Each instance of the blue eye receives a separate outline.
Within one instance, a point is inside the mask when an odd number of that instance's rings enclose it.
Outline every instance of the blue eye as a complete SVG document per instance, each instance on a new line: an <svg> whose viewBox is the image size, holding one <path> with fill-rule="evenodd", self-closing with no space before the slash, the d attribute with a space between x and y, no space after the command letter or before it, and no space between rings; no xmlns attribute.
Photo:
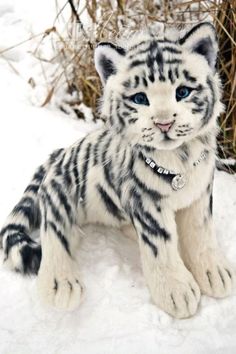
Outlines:
<svg viewBox="0 0 236 354"><path fill-rule="evenodd" d="M139 93L137 93L132 96L131 95L131 100L135 103L141 105L149 105L149 102L147 97L145 93L141 92Z"/></svg>
<svg viewBox="0 0 236 354"><path fill-rule="evenodd" d="M181 86L177 88L176 91L176 100L179 101L182 99L186 98L187 97L188 97L192 90L193 89L185 86Z"/></svg>

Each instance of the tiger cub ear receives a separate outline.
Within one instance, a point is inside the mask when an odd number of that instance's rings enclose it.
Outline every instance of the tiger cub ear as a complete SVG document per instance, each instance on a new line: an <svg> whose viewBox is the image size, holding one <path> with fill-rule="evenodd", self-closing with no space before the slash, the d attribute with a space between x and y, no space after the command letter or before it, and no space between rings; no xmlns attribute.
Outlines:
<svg viewBox="0 0 236 354"><path fill-rule="evenodd" d="M179 43L185 48L192 52L204 56L207 61L209 65L214 72L216 63L218 48L217 38L215 29L212 24L208 22L204 22L197 25L193 27L190 31L186 33L184 37L179 40Z"/></svg>
<svg viewBox="0 0 236 354"><path fill-rule="evenodd" d="M95 50L95 57L94 55L95 66L98 73L103 84L104 85L109 77L112 75L116 74L118 65L121 60L125 55L125 50L122 48L111 43L107 42L102 42L97 45L97 46Z"/></svg>

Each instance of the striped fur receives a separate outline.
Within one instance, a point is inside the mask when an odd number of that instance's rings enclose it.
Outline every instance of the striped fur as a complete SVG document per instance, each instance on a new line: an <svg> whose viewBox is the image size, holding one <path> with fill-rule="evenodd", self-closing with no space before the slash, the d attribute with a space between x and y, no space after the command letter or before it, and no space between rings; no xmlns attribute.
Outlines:
<svg viewBox="0 0 236 354"><path fill-rule="evenodd" d="M210 295L222 297L229 294L232 286L233 272L216 247L212 225L212 181L215 157L216 118L221 111L219 79L214 67L217 51L214 28L206 23L194 28L178 41L147 34L143 37L138 34L125 49L110 43L101 43L95 51L95 64L104 86L104 92L101 113L108 120L105 127L88 135L68 148L55 151L44 165L37 170L21 199L7 219L1 231L1 237L6 263L12 268L23 273L38 273L39 292L44 301L59 308L76 308L82 293L75 257L76 247L80 232L80 227L88 223L97 223L120 228L134 227L139 244L144 274L154 302L164 310L174 316L180 318L191 316L196 312L200 297L200 290ZM145 164L143 156L147 156L165 168L187 174L188 182L182 190L173 191L168 176L154 174L152 169ZM185 99L177 100L176 91L179 86L189 86L192 93ZM134 103L132 96L138 92L144 92L148 99L145 106ZM40 228L41 246L31 238L32 230ZM173 124L167 133L158 128L158 124L164 124L172 120ZM207 152L207 158L194 168L194 164L203 150ZM178 241L182 249L181 257L178 249Z"/></svg>

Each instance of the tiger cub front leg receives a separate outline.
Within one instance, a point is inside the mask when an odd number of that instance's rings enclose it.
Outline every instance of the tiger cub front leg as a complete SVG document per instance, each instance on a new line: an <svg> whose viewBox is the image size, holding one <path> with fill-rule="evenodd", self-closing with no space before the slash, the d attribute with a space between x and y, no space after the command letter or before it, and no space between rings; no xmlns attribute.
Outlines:
<svg viewBox="0 0 236 354"><path fill-rule="evenodd" d="M212 210L212 195L211 186L209 185L206 191L199 200L195 201L191 206L178 212L176 217L180 239L181 254L184 261L189 270L191 271L199 285L201 290L204 294L218 298L226 297L232 292L235 273L232 267L220 251L215 235L213 227Z"/></svg>
<svg viewBox="0 0 236 354"><path fill-rule="evenodd" d="M179 255L177 247L177 236L174 215L172 211L164 209L163 212L155 212L153 207L153 212L145 211L140 203L139 210L135 211L133 220L139 237L139 241L143 271L147 283L150 290L153 301L162 309L174 317L179 318L186 318L194 315L197 310L200 299L200 291L198 286L191 273L188 271Z"/></svg>
<svg viewBox="0 0 236 354"><path fill-rule="evenodd" d="M76 245L79 236L77 230L75 222L75 209L74 202L63 186L59 179L48 176L41 188L40 195L40 204L42 219L40 233L42 248L42 258L38 276L38 289L42 302L60 309L67 309L71 310L77 307L80 302L82 291L82 287L80 284L77 266L74 255L75 255Z"/></svg>

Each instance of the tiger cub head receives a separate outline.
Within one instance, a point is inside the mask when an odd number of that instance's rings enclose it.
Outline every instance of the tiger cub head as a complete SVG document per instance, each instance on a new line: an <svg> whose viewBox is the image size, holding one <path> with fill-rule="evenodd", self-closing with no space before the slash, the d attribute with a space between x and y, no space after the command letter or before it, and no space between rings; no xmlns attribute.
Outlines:
<svg viewBox="0 0 236 354"><path fill-rule="evenodd" d="M150 34L142 35L136 34L123 48L108 42L103 42L98 45L95 51L95 65L104 87L104 92L101 112L106 118L110 127L116 132L120 132L128 139L131 144L147 145L160 150L167 150L174 149L194 138L208 133L214 130L216 126L216 119L222 111L223 107L220 101L220 84L218 75L216 71L216 63L218 48L215 30L211 24L206 22L197 25L184 35L176 40L167 39L165 35L161 37Z"/></svg>

